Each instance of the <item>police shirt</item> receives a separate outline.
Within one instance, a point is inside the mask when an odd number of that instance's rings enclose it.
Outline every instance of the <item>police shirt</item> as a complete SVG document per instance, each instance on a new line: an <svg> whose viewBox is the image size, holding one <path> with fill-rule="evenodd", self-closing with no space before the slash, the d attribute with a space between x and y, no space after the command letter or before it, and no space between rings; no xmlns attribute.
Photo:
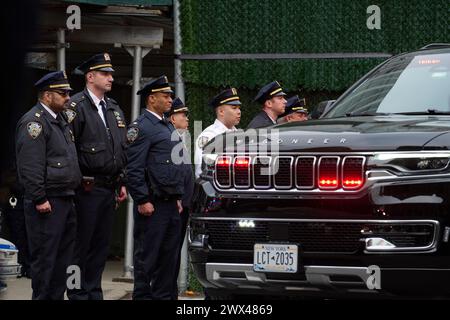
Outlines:
<svg viewBox="0 0 450 320"><path fill-rule="evenodd" d="M236 131L237 130L234 126L232 129L228 129L220 120L216 119L214 123L205 129L199 136L196 141L195 146L195 157L194 155L195 162L195 176L197 179L200 175L202 170L201 168L202 164L203 149L206 144L212 139L218 135L223 133L228 132Z"/></svg>

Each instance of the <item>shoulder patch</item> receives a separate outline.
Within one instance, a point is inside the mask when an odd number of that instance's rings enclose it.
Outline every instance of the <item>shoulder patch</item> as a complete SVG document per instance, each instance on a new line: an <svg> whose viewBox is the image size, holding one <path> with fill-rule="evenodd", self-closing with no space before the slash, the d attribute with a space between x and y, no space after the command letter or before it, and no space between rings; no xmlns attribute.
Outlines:
<svg viewBox="0 0 450 320"><path fill-rule="evenodd" d="M130 127L127 132L127 139L130 144L134 142L137 138L139 133L139 129L140 128L132 126L134 127Z"/></svg>
<svg viewBox="0 0 450 320"><path fill-rule="evenodd" d="M42 131L42 126L40 123L36 122L29 122L27 125L27 130L30 136L34 139L35 139L39 136Z"/></svg>
<svg viewBox="0 0 450 320"><path fill-rule="evenodd" d="M76 113L74 110L70 109L66 109L62 112L64 112L67 118L67 122L70 124L75 118L77 114Z"/></svg>
<svg viewBox="0 0 450 320"><path fill-rule="evenodd" d="M199 138L197 143L199 148L202 149L203 149L203 148L210 140L210 138L206 136L203 136L199 137Z"/></svg>

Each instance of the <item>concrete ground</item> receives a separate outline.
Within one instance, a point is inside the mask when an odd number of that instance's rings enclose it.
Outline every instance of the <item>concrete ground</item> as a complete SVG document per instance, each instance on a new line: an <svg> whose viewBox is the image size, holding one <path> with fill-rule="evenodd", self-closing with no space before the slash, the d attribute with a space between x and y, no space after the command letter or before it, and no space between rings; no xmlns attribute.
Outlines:
<svg viewBox="0 0 450 320"><path fill-rule="evenodd" d="M133 282L118 282L117 279L123 276L123 262L119 261L108 261L103 274L102 285L105 300L130 300L133 287ZM31 296L32 292L31 287L31 280L27 278L20 278L7 282L8 287L5 292L0 293L0 300L31 300ZM189 299L203 299L203 296L184 294L179 297L180 300Z"/></svg>

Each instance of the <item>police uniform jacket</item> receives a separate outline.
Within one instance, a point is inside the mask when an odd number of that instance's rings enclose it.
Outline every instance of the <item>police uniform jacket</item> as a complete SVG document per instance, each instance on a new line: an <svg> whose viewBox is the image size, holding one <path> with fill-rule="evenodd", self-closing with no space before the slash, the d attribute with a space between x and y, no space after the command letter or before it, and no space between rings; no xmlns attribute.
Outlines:
<svg viewBox="0 0 450 320"><path fill-rule="evenodd" d="M19 120L16 130L16 157L19 182L24 189L24 197L35 202L37 204L41 204L47 201L47 197L62 196L70 196L75 194L74 191L80 184L81 178L80 170L78 165L75 145L73 141L73 135L67 123L60 114L56 120L39 102Z"/></svg>
<svg viewBox="0 0 450 320"><path fill-rule="evenodd" d="M82 91L72 96L69 105L69 109L65 111L66 116L73 129L80 167L82 174L86 176L99 176L116 177L120 175L124 176L124 169L126 165L126 126L123 112L115 100L105 96L106 108L106 118L109 129L109 134L102 119L98 113L98 110L88 92L86 88Z"/></svg>
<svg viewBox="0 0 450 320"><path fill-rule="evenodd" d="M172 160L172 151L181 141L180 137L171 123L165 119L160 120L153 114L146 110L130 125L127 136L129 144L127 151L128 162L127 167L127 183L128 189L133 199L137 204L141 204L161 198L172 198L181 199L184 192L185 169L181 161L178 164Z"/></svg>
<svg viewBox="0 0 450 320"><path fill-rule="evenodd" d="M247 129L249 129L254 128L252 129L267 127L271 126L275 124L272 119L268 116L266 112L262 111L261 111L254 117L247 127Z"/></svg>

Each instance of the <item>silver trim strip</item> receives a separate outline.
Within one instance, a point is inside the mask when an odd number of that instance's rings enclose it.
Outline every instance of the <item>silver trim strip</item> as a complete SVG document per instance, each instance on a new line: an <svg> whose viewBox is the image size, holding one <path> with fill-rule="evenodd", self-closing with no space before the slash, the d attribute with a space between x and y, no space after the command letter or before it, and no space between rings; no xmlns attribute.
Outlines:
<svg viewBox="0 0 450 320"><path fill-rule="evenodd" d="M315 286L332 288L335 285L365 285L370 274L367 267L354 267L332 266L320 266L308 265L304 266L306 281L298 280L274 280L268 279L265 273L254 272L252 264L209 263L206 263L205 268L207 280L218 287L224 287L231 286L241 288L252 288L259 289L267 285L273 284L286 285L285 290L294 290L299 286ZM359 278L361 282L355 281L332 281L330 276L355 276ZM223 276L222 273L239 273L246 278L236 278ZM375 290L370 290L375 292Z"/></svg>

